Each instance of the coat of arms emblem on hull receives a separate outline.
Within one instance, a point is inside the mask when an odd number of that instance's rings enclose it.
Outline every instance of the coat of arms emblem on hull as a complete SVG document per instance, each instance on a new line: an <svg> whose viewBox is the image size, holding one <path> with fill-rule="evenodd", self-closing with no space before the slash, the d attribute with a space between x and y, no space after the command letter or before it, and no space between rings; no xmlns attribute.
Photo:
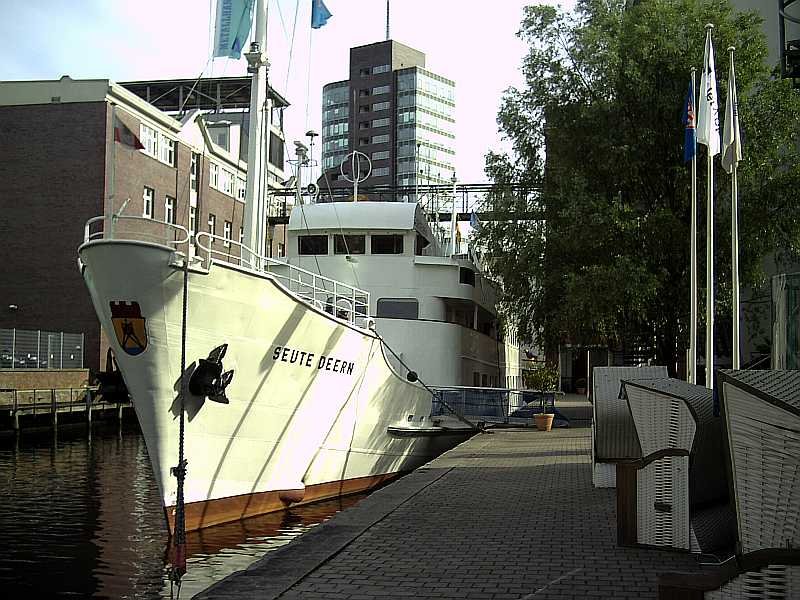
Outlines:
<svg viewBox="0 0 800 600"><path fill-rule="evenodd" d="M137 302L110 302L112 321L117 340L123 350L128 354L134 356L141 354L147 348L147 334L144 317L142 316L140 307Z"/></svg>

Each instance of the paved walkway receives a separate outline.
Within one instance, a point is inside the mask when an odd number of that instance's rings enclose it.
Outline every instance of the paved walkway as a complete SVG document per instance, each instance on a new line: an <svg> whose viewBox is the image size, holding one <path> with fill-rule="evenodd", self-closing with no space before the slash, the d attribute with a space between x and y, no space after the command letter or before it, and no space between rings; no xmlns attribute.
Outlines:
<svg viewBox="0 0 800 600"><path fill-rule="evenodd" d="M196 597L215 599L257 598L291 600L418 598L423 599L488 599L657 598L656 575L663 571L699 569L692 555L654 550L620 548L616 545L615 490L596 490L591 485L589 428L571 428L548 431L504 429L476 436L417 471L384 488L240 572L225 579Z"/></svg>

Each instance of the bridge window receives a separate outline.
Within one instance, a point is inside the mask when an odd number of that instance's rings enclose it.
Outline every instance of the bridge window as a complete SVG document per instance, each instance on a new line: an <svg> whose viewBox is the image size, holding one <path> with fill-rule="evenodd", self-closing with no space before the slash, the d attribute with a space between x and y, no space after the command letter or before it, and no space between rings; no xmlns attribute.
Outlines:
<svg viewBox="0 0 800 600"><path fill-rule="evenodd" d="M328 235L306 235L298 237L298 253L301 255L328 255Z"/></svg>
<svg viewBox="0 0 800 600"><path fill-rule="evenodd" d="M386 235L371 235L371 254L403 254L403 234L390 234Z"/></svg>
<svg viewBox="0 0 800 600"><path fill-rule="evenodd" d="M408 319L418 319L419 308L417 299L407 298L382 298L377 300L377 317L387 318Z"/></svg>
<svg viewBox="0 0 800 600"><path fill-rule="evenodd" d="M362 235L334 235L334 254L341 255L364 254L366 250L365 247L366 245L365 240L366 236Z"/></svg>
<svg viewBox="0 0 800 600"><path fill-rule="evenodd" d="M459 282L462 284L467 284L475 287L475 272L468 268L460 267L459 272Z"/></svg>

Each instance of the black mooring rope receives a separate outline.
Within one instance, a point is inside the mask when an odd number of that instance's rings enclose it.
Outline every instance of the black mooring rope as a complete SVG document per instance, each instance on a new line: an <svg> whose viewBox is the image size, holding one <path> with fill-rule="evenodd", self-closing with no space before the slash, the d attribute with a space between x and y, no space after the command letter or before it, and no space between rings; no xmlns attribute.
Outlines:
<svg viewBox="0 0 800 600"><path fill-rule="evenodd" d="M186 348L188 301L188 269L189 259L187 246L187 253L184 257L183 274L183 291L181 353L180 413L179 418L179 448L178 465L173 469L173 473L177 479L177 492L174 531L174 553L173 566L170 579L180 592L181 578L186 571L186 543L184 497L184 481L186 473L186 461L184 456L185 413L184 407L187 390L186 361Z"/></svg>

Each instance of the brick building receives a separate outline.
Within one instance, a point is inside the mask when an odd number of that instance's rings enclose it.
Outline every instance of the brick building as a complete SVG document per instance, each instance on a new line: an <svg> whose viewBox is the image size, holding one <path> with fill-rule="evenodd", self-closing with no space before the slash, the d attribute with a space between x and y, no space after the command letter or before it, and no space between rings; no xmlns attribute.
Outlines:
<svg viewBox="0 0 800 600"><path fill-rule="evenodd" d="M227 119L221 117L227 107L219 94L211 115L206 102L183 102L190 110L170 115L122 85L105 80L73 80L67 76L51 81L0 82L0 219L2 282L0 289L0 328L37 329L85 334L84 365L97 371L107 347L77 264L77 249L83 240L87 219L113 211L175 223L196 232L203 229L239 242L245 203L246 165L232 140L241 140L246 134L246 115L241 107ZM270 153L269 182L274 187L284 180L282 110L289 104L271 89L273 104L273 145L281 151ZM140 150L114 141L113 116L138 136L145 148ZM225 87L237 90L238 98L249 97L249 77L217 79L217 93ZM274 255L283 253L277 242L283 236L271 227ZM144 88L130 85L138 93ZM136 265L120 265L133 270Z"/></svg>

